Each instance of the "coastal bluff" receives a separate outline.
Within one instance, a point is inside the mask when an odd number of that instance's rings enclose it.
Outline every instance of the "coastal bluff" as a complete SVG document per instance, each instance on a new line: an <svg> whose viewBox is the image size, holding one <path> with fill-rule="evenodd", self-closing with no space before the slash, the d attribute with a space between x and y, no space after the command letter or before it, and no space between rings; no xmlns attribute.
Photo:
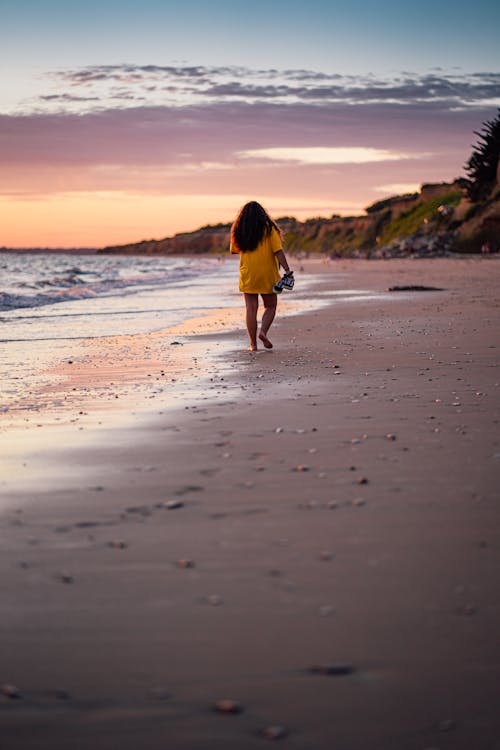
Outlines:
<svg viewBox="0 0 500 750"><path fill-rule="evenodd" d="M467 198L464 179L458 179L451 182L423 184L418 192L395 196L376 202L367 207L363 215L349 216L314 217L303 221L287 216L276 219L282 233L286 250L293 253L321 253L336 257L387 257L415 255L437 256L457 252L479 252L485 247L494 252L500 250L500 193L496 192L491 199L480 204L473 203ZM96 251L103 254L144 254L148 255L211 254L227 252L229 245L230 224L218 223L160 239L152 239L121 245L108 246Z"/></svg>
<svg viewBox="0 0 500 750"><path fill-rule="evenodd" d="M220 224L204 226L194 231L175 234L174 236L157 240L153 239L122 245L110 246L99 249L97 253L149 254L203 254L223 251L229 248L229 235L231 224Z"/></svg>

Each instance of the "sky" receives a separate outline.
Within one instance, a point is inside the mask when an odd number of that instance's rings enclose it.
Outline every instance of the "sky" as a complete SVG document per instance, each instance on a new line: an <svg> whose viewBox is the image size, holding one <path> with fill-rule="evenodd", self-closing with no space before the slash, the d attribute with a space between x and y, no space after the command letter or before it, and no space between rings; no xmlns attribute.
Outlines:
<svg viewBox="0 0 500 750"><path fill-rule="evenodd" d="M449 181L462 174L481 123L494 118L500 105L499 4L490 0L434 2L313 0L210 0L143 0L139 2L107 0L0 0L0 247L97 247L163 237L210 223L230 222L246 200L259 200L274 218L361 214L368 205L389 195L416 191L423 182Z"/></svg>

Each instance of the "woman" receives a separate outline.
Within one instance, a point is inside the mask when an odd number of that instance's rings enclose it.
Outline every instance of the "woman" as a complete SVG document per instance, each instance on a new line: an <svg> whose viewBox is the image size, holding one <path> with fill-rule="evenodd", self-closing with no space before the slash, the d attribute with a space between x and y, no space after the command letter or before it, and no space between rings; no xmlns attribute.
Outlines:
<svg viewBox="0 0 500 750"><path fill-rule="evenodd" d="M240 271L239 290L244 293L246 308L246 323L250 344L249 351L257 351L257 316L260 293L265 308L258 337L266 349L271 349L273 346L267 335L276 314L277 294L273 292L273 286L280 278L279 265L283 268L287 274L292 274L282 247L281 239L278 227L259 203L252 201L242 207L231 228L230 253L240 254Z"/></svg>

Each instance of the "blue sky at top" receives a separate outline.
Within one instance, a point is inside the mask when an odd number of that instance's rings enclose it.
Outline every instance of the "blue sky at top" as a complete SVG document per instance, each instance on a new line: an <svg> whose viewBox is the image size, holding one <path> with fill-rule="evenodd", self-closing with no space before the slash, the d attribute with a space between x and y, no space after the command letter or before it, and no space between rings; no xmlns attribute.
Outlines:
<svg viewBox="0 0 500 750"><path fill-rule="evenodd" d="M19 0L2 4L2 56L15 77L16 69L117 62L163 62L175 60L209 64L242 64L251 66L312 67L330 72L392 72L396 70L424 71L437 66L448 68L457 65L472 72L493 69L498 62L498 29L500 25L500 4L489 0L475 2L422 0L415 2L340 0L216 0L212 2L156 0L137 2L110 0L89 0L85 3L59 0Z"/></svg>

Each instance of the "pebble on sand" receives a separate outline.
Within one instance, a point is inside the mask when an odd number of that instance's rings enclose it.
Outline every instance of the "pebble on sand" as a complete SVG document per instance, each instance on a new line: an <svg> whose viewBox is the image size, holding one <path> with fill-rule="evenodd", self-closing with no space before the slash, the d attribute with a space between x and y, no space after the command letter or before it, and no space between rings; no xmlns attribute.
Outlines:
<svg viewBox="0 0 500 750"><path fill-rule="evenodd" d="M174 500L170 500L163 503L164 508L169 510L182 508L184 505L183 501L175 499Z"/></svg>
<svg viewBox="0 0 500 750"><path fill-rule="evenodd" d="M333 664L326 664L314 665L307 670L313 674L320 675L339 676L350 675L356 670L350 663L335 663Z"/></svg>
<svg viewBox="0 0 500 750"><path fill-rule="evenodd" d="M352 505L355 507L361 507L365 505L366 503L366 501L362 498L354 498L352 501Z"/></svg>
<svg viewBox="0 0 500 750"><path fill-rule="evenodd" d="M165 701L169 699L171 695L167 689L161 686L155 687L150 688L149 692L149 696L153 699L159 701Z"/></svg>
<svg viewBox="0 0 500 750"><path fill-rule="evenodd" d="M319 615L322 617L327 617L334 613L334 608L330 605L321 605L319 609Z"/></svg>
<svg viewBox="0 0 500 750"><path fill-rule="evenodd" d="M287 730L284 726L280 725L271 725L262 729L260 733L263 738L273 741L279 740L285 738L288 734Z"/></svg>
<svg viewBox="0 0 500 750"><path fill-rule="evenodd" d="M466 604L458 610L458 614L459 614L467 616L472 616L476 614L477 613L477 609L474 605L470 604Z"/></svg>
<svg viewBox="0 0 500 750"><path fill-rule="evenodd" d="M60 572L57 576L58 580L66 584L70 584L74 582L74 578L70 573L66 572Z"/></svg>
<svg viewBox="0 0 500 750"><path fill-rule="evenodd" d="M1 695L10 699L17 699L21 698L21 694L19 689L15 686L11 684L8 683L1 685L0 692Z"/></svg>
<svg viewBox="0 0 500 750"><path fill-rule="evenodd" d="M225 714L239 714L243 712L243 707L240 703L236 701L231 699L225 698L217 701L214 706L214 711L218 713Z"/></svg>
<svg viewBox="0 0 500 750"><path fill-rule="evenodd" d="M195 563L193 560L189 559L178 559L175 564L177 568L182 569L191 569L195 567Z"/></svg>
<svg viewBox="0 0 500 750"><path fill-rule="evenodd" d="M125 509L125 512L129 514L136 514L144 516L148 516L152 514L152 509L148 506L132 506Z"/></svg>
<svg viewBox="0 0 500 750"><path fill-rule="evenodd" d="M316 500L309 500L299 504L298 506L300 509L309 510L315 510L319 508L320 506L318 501Z"/></svg>
<svg viewBox="0 0 500 750"><path fill-rule="evenodd" d="M57 700L64 701L68 701L72 698L71 697L70 693L63 689L59 688L54 691L54 696Z"/></svg>
<svg viewBox="0 0 500 750"><path fill-rule="evenodd" d="M223 605L223 600L221 596L214 594L208 596L206 600L209 605L214 607Z"/></svg>
<svg viewBox="0 0 500 750"><path fill-rule="evenodd" d="M310 470L310 466L300 464L295 467L292 470L296 472L306 472Z"/></svg>
<svg viewBox="0 0 500 750"><path fill-rule="evenodd" d="M442 732L448 732L453 730L456 726L456 722L452 719L448 719L441 721L438 726L439 731Z"/></svg>

